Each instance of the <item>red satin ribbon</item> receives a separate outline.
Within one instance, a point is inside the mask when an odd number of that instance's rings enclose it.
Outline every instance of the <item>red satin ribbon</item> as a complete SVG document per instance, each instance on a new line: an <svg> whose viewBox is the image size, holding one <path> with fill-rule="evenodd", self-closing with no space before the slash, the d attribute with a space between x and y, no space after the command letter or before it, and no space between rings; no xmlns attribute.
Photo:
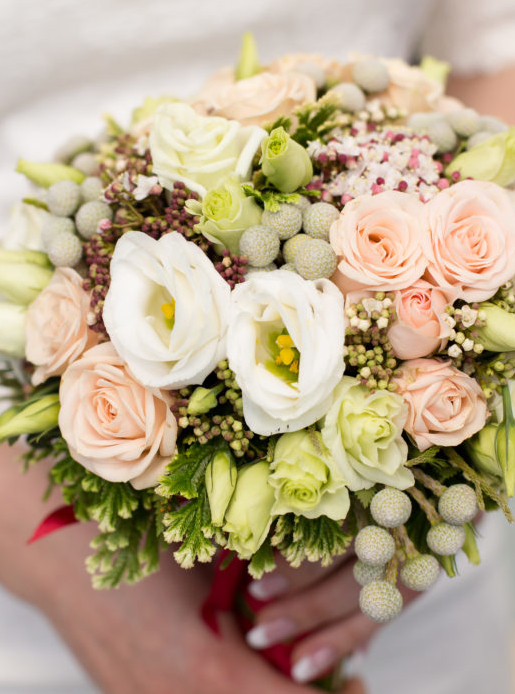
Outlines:
<svg viewBox="0 0 515 694"><path fill-rule="evenodd" d="M256 599L248 592L247 587L252 580L247 571L247 562L242 561L235 557L230 558L230 553L224 550L218 556L214 575L211 590L202 607L201 614L206 625L216 634L220 633L217 620L217 614L221 612L231 612L237 619L243 633L247 633L254 624L254 617L267 603ZM283 673L290 677L291 669L291 654L296 641L286 644L280 644L260 651L263 657Z"/></svg>
<svg viewBox="0 0 515 694"><path fill-rule="evenodd" d="M48 515L38 526L27 542L28 545L55 531L66 526L77 522L72 505L67 505L58 508Z"/></svg>

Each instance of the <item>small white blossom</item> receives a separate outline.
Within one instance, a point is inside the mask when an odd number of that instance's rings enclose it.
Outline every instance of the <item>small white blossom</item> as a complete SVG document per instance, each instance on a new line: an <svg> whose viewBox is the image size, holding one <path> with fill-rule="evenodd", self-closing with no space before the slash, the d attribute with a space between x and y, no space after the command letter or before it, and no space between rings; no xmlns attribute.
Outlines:
<svg viewBox="0 0 515 694"><path fill-rule="evenodd" d="M350 318L350 323L351 327L358 327L360 322L360 319L355 315Z"/></svg>
<svg viewBox="0 0 515 694"><path fill-rule="evenodd" d="M474 346L474 341L469 338L467 338L463 343L462 347L465 352L470 351L472 350Z"/></svg>
<svg viewBox="0 0 515 694"><path fill-rule="evenodd" d="M374 312L382 313L381 312L383 308L383 303L377 299L371 298L365 298L361 302L369 317Z"/></svg>
<svg viewBox="0 0 515 694"><path fill-rule="evenodd" d="M444 324L451 328L451 329L455 327L456 323L455 319L450 315L448 314L444 314L441 319Z"/></svg>
<svg viewBox="0 0 515 694"><path fill-rule="evenodd" d="M470 327L475 324L478 315L478 311L474 309L467 305L464 305L461 309L461 321L462 325L466 328Z"/></svg>
<svg viewBox="0 0 515 694"><path fill-rule="evenodd" d="M462 354L462 350L461 349L458 345L454 344L448 350L448 355L453 358L457 358L458 357Z"/></svg>
<svg viewBox="0 0 515 694"><path fill-rule="evenodd" d="M135 200L140 201L148 197L152 188L156 185L158 185L158 177L154 176L148 177L141 174L138 174L136 187L133 192Z"/></svg>
<svg viewBox="0 0 515 694"><path fill-rule="evenodd" d="M371 322L369 320L365 319L360 319L358 325L359 330L365 332L369 330L371 326Z"/></svg>
<svg viewBox="0 0 515 694"><path fill-rule="evenodd" d="M388 326L389 322L388 318L382 316L378 319L376 324L379 329L386 329Z"/></svg>

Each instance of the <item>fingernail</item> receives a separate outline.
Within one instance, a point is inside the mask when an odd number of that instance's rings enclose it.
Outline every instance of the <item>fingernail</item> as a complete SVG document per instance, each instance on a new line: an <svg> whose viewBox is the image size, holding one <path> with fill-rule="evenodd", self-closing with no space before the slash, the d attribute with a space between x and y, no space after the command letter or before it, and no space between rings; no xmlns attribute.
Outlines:
<svg viewBox="0 0 515 694"><path fill-rule="evenodd" d="M288 580L282 575L274 573L263 577L259 580L255 580L250 583L248 587L248 590L251 596L259 600L267 600L278 596L286 592L289 586Z"/></svg>
<svg viewBox="0 0 515 694"><path fill-rule="evenodd" d="M313 653L298 660L292 667L291 675L294 680L299 683L304 683L309 682L326 673L330 668L334 666L337 660L337 653L334 648L326 646L321 648Z"/></svg>
<svg viewBox="0 0 515 694"><path fill-rule="evenodd" d="M259 625L251 629L246 635L247 642L253 649L263 649L276 644L294 635L296 631L296 625L292 620L285 618L280 618L273 621Z"/></svg>

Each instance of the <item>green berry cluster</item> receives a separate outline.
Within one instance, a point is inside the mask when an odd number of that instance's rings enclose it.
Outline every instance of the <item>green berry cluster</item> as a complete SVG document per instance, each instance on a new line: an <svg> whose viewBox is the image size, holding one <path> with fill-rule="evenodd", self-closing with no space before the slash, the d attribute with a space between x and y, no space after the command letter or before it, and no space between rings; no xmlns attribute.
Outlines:
<svg viewBox="0 0 515 694"><path fill-rule="evenodd" d="M353 304L347 307L346 312L348 323L345 342L345 360L348 367L348 372L353 374L368 388L372 391L379 389L394 391L397 386L391 380L397 373L397 361L387 335L387 330L395 315L393 300L393 295L382 292L378 292L372 300L364 299L357 304Z"/></svg>

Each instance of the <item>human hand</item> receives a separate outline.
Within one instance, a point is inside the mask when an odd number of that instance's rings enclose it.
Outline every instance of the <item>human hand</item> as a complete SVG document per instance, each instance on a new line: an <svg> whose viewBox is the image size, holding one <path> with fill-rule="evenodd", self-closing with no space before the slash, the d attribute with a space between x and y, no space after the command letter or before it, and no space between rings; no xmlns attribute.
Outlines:
<svg viewBox="0 0 515 694"><path fill-rule="evenodd" d="M249 585L249 590L253 597L263 600L273 600L258 613L256 626L247 634L247 641L254 649L262 649L303 634L309 634L296 644L292 654L294 663L292 675L295 680L302 683L313 681L338 664L341 659L364 646L381 626L360 613L358 601L361 588L353 576L354 555L342 557L332 568L324 569L316 564L306 564L298 569L293 569L279 556L276 571ZM418 594L400 586L405 604L414 599Z"/></svg>
<svg viewBox="0 0 515 694"><path fill-rule="evenodd" d="M263 690L281 694L301 694L315 690L297 685L275 671L257 654L249 650L229 614L221 620L223 638L218 638L209 631L200 618L200 606L210 589L212 567L203 567L187 572L177 566L169 554L163 556L161 571L135 586L123 586L115 591L94 591L84 567L89 542L96 533L96 528L89 524L75 525L27 546L25 541L37 524L51 509L40 502L40 496L46 485L45 462L36 467L22 480L14 458L17 451L3 446L0 455L0 582L45 612L105 694L203 694L208 691L212 694L261 694ZM344 689L345 694L364 694L361 684L354 681Z"/></svg>

